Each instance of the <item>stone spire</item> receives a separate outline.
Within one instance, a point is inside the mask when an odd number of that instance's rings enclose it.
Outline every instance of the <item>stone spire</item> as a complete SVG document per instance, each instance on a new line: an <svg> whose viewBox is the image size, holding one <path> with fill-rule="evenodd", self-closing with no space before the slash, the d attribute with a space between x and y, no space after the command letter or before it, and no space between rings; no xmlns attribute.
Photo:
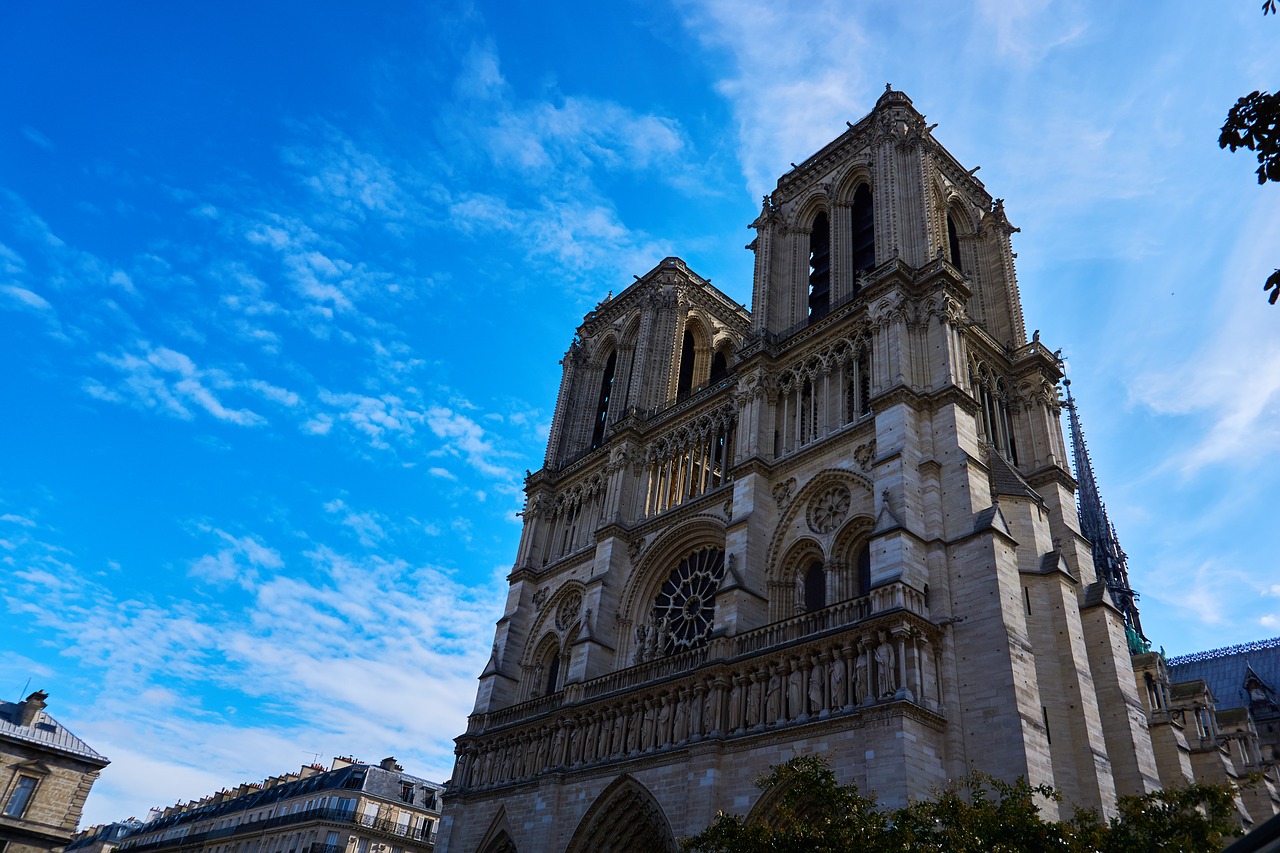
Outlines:
<svg viewBox="0 0 1280 853"><path fill-rule="evenodd" d="M1127 568L1127 557L1119 543L1114 526L1109 519L1105 505L1101 500L1087 447L1070 387L1070 380L1063 380L1066 387L1066 400L1076 472L1079 521L1082 535L1091 543L1095 569L1098 580L1104 583L1113 602L1123 615L1131 655L1150 651L1150 643L1142 632L1137 604L1138 595L1130 586Z"/></svg>

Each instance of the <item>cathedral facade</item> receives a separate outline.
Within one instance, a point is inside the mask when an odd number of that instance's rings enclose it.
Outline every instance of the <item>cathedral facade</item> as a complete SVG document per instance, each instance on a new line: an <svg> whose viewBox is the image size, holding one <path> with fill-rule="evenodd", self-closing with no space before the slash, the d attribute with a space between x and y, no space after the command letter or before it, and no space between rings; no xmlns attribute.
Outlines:
<svg viewBox="0 0 1280 853"><path fill-rule="evenodd" d="M587 315L569 347L543 468L527 477L524 526L505 606L466 732L459 737L439 842L446 851L675 850L677 839L699 832L722 810L766 819L771 805L753 780L796 753L822 753L840 777L896 806L972 769L1057 787L1069 803L1114 814L1117 795L1153 791L1162 781L1130 652L1145 652L1133 592L1085 538L1061 423L1061 365L1054 351L1025 334L1008 219L1001 202L943 148L906 94L887 89L871 113L778 181L755 221L753 298L750 312L671 257Z"/></svg>

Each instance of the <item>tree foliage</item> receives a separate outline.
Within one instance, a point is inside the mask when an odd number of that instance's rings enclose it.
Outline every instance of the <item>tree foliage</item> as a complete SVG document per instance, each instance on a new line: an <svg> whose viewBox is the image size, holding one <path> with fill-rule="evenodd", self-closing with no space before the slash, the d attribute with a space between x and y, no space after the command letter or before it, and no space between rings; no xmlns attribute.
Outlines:
<svg viewBox="0 0 1280 853"><path fill-rule="evenodd" d="M1220 851L1225 837L1238 830L1234 808L1235 788L1229 785L1197 785L1135 797L1120 797L1118 815L1106 822L1094 810L1077 810L1069 820L1048 821L1041 813L1038 801L1062 802L1059 792L1048 786L1031 786L1024 778L1010 784L977 771L935 792L936 796L889 812L878 809L874 796L865 796L853 785L840 785L822 756L796 756L757 781L772 805L766 818L751 821L721 812L707 829L682 843L689 853L805 853L933 851L940 853L1124 853L1131 851Z"/></svg>
<svg viewBox="0 0 1280 853"><path fill-rule="evenodd" d="M1273 94L1263 91L1255 91L1239 99L1230 110L1220 133L1219 146L1233 152L1242 148L1255 152L1259 163L1257 171L1259 185L1271 181L1280 181L1280 92ZM1276 269L1264 284L1264 291L1270 291L1269 302L1274 305L1280 298L1280 269ZM1277 13L1277 0L1264 0L1261 7L1264 16Z"/></svg>

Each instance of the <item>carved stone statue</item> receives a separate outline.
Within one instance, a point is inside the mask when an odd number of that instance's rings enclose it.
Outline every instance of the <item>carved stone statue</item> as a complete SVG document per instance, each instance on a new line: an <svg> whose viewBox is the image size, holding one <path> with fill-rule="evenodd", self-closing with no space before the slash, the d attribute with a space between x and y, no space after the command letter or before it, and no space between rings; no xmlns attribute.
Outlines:
<svg viewBox="0 0 1280 853"><path fill-rule="evenodd" d="M846 665L843 657L838 652L830 667L831 702L832 712L844 708L848 702L845 683Z"/></svg>
<svg viewBox="0 0 1280 853"><path fill-rule="evenodd" d="M788 677L787 695L788 703L787 717L793 720L804 712L803 699L804 690L803 681L803 674L797 665L793 663L793 667Z"/></svg>
<svg viewBox="0 0 1280 853"><path fill-rule="evenodd" d="M638 750L639 746L639 731L641 719L640 710L636 709L627 715L627 728L626 749L627 753L632 753Z"/></svg>
<svg viewBox="0 0 1280 853"><path fill-rule="evenodd" d="M856 693L855 700L860 703L866 701L871 695L868 658L869 652L865 645L860 644L859 651L856 661L856 676L855 683Z"/></svg>
<svg viewBox="0 0 1280 853"><path fill-rule="evenodd" d="M743 716L744 690L743 686L744 678L736 677L729 695L729 720L727 729L730 733L737 730L742 726Z"/></svg>
<svg viewBox="0 0 1280 853"><path fill-rule="evenodd" d="M653 749L655 745L655 729L657 712L651 700L646 700L645 705L645 709L643 715L641 748L646 751Z"/></svg>
<svg viewBox="0 0 1280 853"><path fill-rule="evenodd" d="M635 664L641 663L647 660L647 651L648 647L647 640L648 627L644 622L635 627L635 649L633 654L632 663Z"/></svg>
<svg viewBox="0 0 1280 853"><path fill-rule="evenodd" d="M659 632L665 628L665 618L660 621L656 619L649 629L647 640L645 656L645 660L653 660L657 658L659 654Z"/></svg>
<svg viewBox="0 0 1280 853"><path fill-rule="evenodd" d="M552 766L558 766L563 764L563 752L565 735L564 726L557 726L554 733L551 749L551 757Z"/></svg>
<svg viewBox="0 0 1280 853"><path fill-rule="evenodd" d="M895 653L884 631L880 631L878 635L880 642L876 647L874 653L877 677L877 695L882 698L893 696L896 691Z"/></svg>
<svg viewBox="0 0 1280 853"><path fill-rule="evenodd" d="M676 704L674 715L674 723L673 742L678 743L684 741L687 737L687 722L688 712L686 699L683 693L682 693Z"/></svg>
<svg viewBox="0 0 1280 853"><path fill-rule="evenodd" d="M746 724L748 728L756 727L761 721L761 695L762 685L753 677L747 691L746 704Z"/></svg>
<svg viewBox="0 0 1280 853"><path fill-rule="evenodd" d="M824 665L815 658L814 664L810 673L808 694L810 714L817 714L826 709L825 700L825 683L826 677Z"/></svg>
<svg viewBox="0 0 1280 853"><path fill-rule="evenodd" d="M670 729L672 714L672 706L671 702L664 698L661 703L657 717L657 730L655 736L655 742L660 749L670 741Z"/></svg>
<svg viewBox="0 0 1280 853"><path fill-rule="evenodd" d="M766 723L773 726L781 717L783 700L782 691L782 679L777 670L773 670L769 676L766 706Z"/></svg>
<svg viewBox="0 0 1280 853"><path fill-rule="evenodd" d="M610 751L611 755L618 755L622 753L625 742L626 717L624 712L617 712L613 720L612 727L612 734Z"/></svg>

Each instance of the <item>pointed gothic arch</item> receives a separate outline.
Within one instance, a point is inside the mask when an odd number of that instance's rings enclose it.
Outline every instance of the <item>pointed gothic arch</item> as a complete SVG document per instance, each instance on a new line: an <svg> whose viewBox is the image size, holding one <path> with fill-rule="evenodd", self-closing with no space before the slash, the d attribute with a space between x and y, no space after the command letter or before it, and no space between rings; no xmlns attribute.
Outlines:
<svg viewBox="0 0 1280 853"><path fill-rule="evenodd" d="M646 787L629 775L624 774L604 789L584 815L566 849L566 853L630 853L635 850L650 853L675 853L678 849L670 823L661 806Z"/></svg>
<svg viewBox="0 0 1280 853"><path fill-rule="evenodd" d="M676 398L682 398L699 390L707 384L710 373L712 344L712 337L708 320L696 312L691 311L686 320L679 344L678 368L676 376Z"/></svg>
<svg viewBox="0 0 1280 853"><path fill-rule="evenodd" d="M477 848L477 853L518 853L518 849L510 833L505 807L500 806Z"/></svg>
<svg viewBox="0 0 1280 853"><path fill-rule="evenodd" d="M673 575L684 563L697 555L716 551L720 556L719 570L722 574L727 560L724 523L722 519L700 514L669 531L649 546L627 582L620 597L620 614L616 664L619 669L635 663L638 644L636 632L642 626L647 630L660 594L668 591ZM707 567L706 559L699 559L693 568L704 571ZM705 590L707 583L699 584Z"/></svg>
<svg viewBox="0 0 1280 853"><path fill-rule="evenodd" d="M811 537L805 536L798 539L791 545L783 559L785 584L792 590L789 600L780 601L774 618L785 618L823 607L827 604L826 575L826 557L820 544ZM818 580L811 576L815 565L821 574L823 603L816 607L811 607L818 592L810 587Z"/></svg>
<svg viewBox="0 0 1280 853"><path fill-rule="evenodd" d="M810 823L823 817L822 804L811 794L807 796L796 788L796 782L771 785L761 794L745 818L745 824L749 826L772 826L776 828L782 828L787 825Z"/></svg>

